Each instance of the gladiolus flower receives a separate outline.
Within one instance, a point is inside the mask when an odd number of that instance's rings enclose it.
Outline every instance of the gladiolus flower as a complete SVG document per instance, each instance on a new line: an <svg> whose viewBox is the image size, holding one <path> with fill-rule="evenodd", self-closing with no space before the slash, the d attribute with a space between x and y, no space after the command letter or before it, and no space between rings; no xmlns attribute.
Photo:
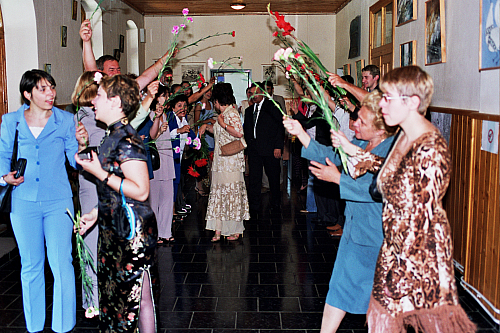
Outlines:
<svg viewBox="0 0 500 333"><path fill-rule="evenodd" d="M196 178L200 176L200 174L191 166L189 166L188 169L188 174L189 174L194 177Z"/></svg>
<svg viewBox="0 0 500 333"><path fill-rule="evenodd" d="M202 167L207 165L208 164L207 159L200 159L198 160L197 160L194 162L197 168L198 167Z"/></svg>
<svg viewBox="0 0 500 333"><path fill-rule="evenodd" d="M286 22L283 15L279 15L279 14L276 10L274 13L270 10L269 10L272 16L273 14L276 18L276 23L279 29L281 29L285 31L281 34L284 36L290 35L293 30L294 32L295 28L292 27L290 23Z"/></svg>
<svg viewBox="0 0 500 333"><path fill-rule="evenodd" d="M290 66L289 64L286 68L286 71L289 72L292 68L291 64Z"/></svg>
<svg viewBox="0 0 500 333"><path fill-rule="evenodd" d="M290 75L288 71L286 73L285 71L285 76L287 80L290 79Z"/></svg>
<svg viewBox="0 0 500 333"><path fill-rule="evenodd" d="M214 65L213 67L214 63L213 58L209 58L207 62L208 67L211 69L213 69Z"/></svg>
<svg viewBox="0 0 500 333"><path fill-rule="evenodd" d="M182 29L186 27L186 25L184 24L180 24L180 28L182 28Z"/></svg>
<svg viewBox="0 0 500 333"><path fill-rule="evenodd" d="M174 150L175 153L179 154L181 150L181 148L179 147L175 147Z"/></svg>
<svg viewBox="0 0 500 333"><path fill-rule="evenodd" d="M275 53L273 59L277 61L281 60L281 58L283 55L285 51L284 49L278 49Z"/></svg>
<svg viewBox="0 0 500 333"><path fill-rule="evenodd" d="M182 13L185 17L186 16L189 14L189 9L188 8L184 8L182 11Z"/></svg>
<svg viewBox="0 0 500 333"><path fill-rule="evenodd" d="M192 22L193 22L193 18L191 17L187 17L187 21Z"/></svg>
<svg viewBox="0 0 500 333"><path fill-rule="evenodd" d="M214 153L212 150L209 154L209 158L212 162L213 161Z"/></svg>
<svg viewBox="0 0 500 333"><path fill-rule="evenodd" d="M278 35L278 31L274 31L276 32L273 32L273 37L277 37Z"/></svg>
<svg viewBox="0 0 500 333"><path fill-rule="evenodd" d="M101 72L96 72L94 75L94 81L98 84L99 84L101 79L102 79L103 76Z"/></svg>
<svg viewBox="0 0 500 333"><path fill-rule="evenodd" d="M233 36L231 37L235 37L235 31L232 31L231 35Z"/></svg>
<svg viewBox="0 0 500 333"><path fill-rule="evenodd" d="M288 59L293 52L293 49L291 48L287 48L284 52L283 57L286 59Z"/></svg>

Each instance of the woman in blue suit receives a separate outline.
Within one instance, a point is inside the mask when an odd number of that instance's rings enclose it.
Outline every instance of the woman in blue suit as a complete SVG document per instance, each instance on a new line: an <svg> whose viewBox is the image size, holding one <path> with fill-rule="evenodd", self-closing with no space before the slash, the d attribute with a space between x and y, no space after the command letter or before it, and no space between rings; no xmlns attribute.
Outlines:
<svg viewBox="0 0 500 333"><path fill-rule="evenodd" d="M83 126L75 127L73 115L53 106L56 95L54 78L42 70L30 70L23 74L20 84L20 91L25 104L16 111L2 116L0 143L0 174L5 182L15 186L12 192L11 222L21 257L21 276L24 312L28 332L43 331L45 320L45 283L44 279L45 245L49 263L54 279L52 315L52 330L56 332L64 332L72 330L76 321L76 300L74 268L72 264L72 241L73 224L66 212L66 208L73 212L72 194L65 166L66 156L72 166L76 166L74 156L77 151L84 148L89 138ZM15 179L10 167L16 129L18 130L18 158L28 159L24 177Z"/></svg>
<svg viewBox="0 0 500 333"><path fill-rule="evenodd" d="M375 175L367 174L355 180L345 173L340 173L335 165L341 164L340 157L329 147L319 144L308 136L296 120L284 119L285 128L293 135L297 135L303 146L301 156L312 161L310 168L313 175L322 180L339 184L341 198L346 200L345 217L345 224L330 282L330 287L326 299L321 329L321 333L327 333L336 332L346 312L357 314L365 314L368 308L377 258L383 240L382 221L382 203L374 202L369 192L369 188ZM366 96L358 113L358 119L354 124L356 138L352 142L356 145L377 155L385 157L390 149L393 139L394 128L387 128L379 111L378 102L381 96L377 93L373 93Z"/></svg>

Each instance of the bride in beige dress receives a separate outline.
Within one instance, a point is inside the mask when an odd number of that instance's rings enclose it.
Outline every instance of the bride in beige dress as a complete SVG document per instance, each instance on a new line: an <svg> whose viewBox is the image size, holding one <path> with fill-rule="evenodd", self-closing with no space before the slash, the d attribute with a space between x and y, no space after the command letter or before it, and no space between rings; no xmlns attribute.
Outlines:
<svg viewBox="0 0 500 333"><path fill-rule="evenodd" d="M243 220L250 219L246 187L244 180L244 172L245 168L243 151L230 156L222 156L220 147L243 137L243 129L239 113L233 106L235 101L231 84L227 83L219 83L214 86L212 97L215 109L220 113L216 123L207 129L214 133L215 148L212 169L212 180L206 218L206 229L216 231L212 243L220 240L221 235L226 236L228 240L238 240L244 230Z"/></svg>

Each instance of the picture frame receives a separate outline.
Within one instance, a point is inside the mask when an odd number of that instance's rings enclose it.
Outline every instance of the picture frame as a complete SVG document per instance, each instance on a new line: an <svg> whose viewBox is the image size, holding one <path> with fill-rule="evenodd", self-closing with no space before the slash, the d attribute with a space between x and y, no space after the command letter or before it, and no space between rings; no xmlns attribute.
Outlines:
<svg viewBox="0 0 500 333"><path fill-rule="evenodd" d="M366 60L362 59L355 62L356 76L356 83L358 87L362 87L362 70L365 66L365 61Z"/></svg>
<svg viewBox="0 0 500 333"><path fill-rule="evenodd" d="M343 65L343 75L351 75L351 66L350 64L347 64Z"/></svg>
<svg viewBox="0 0 500 333"><path fill-rule="evenodd" d="M269 80L274 84L272 85L278 85L278 80L277 69L276 65L270 64L263 64L262 67L262 80L263 82Z"/></svg>
<svg viewBox="0 0 500 333"><path fill-rule="evenodd" d="M400 26L416 20L417 18L417 0L397 0L396 8L397 12L396 21L396 26Z"/></svg>
<svg viewBox="0 0 500 333"><path fill-rule="evenodd" d="M77 20L78 6L78 2L77 0L73 0L72 5L72 20L76 21Z"/></svg>
<svg viewBox="0 0 500 333"><path fill-rule="evenodd" d="M121 55L121 53L119 49L114 49L113 52L113 56L117 59L115 60L120 61Z"/></svg>
<svg viewBox="0 0 500 333"><path fill-rule="evenodd" d="M496 69L500 68L500 47L498 39L492 36L492 31L498 31L500 21L498 17L492 20L491 19L495 14L495 10L499 5L500 0L480 0L480 26L479 61L479 71L486 70Z"/></svg>
<svg viewBox="0 0 500 333"><path fill-rule="evenodd" d="M432 65L446 62L446 45L445 22L445 9L444 0L430 0L425 2L425 11L426 15L425 20L425 65Z"/></svg>
<svg viewBox="0 0 500 333"><path fill-rule="evenodd" d="M205 64L204 62L201 62L197 63L185 63L181 64L182 81L184 81L193 82L198 80L198 74L202 74L205 78Z"/></svg>
<svg viewBox="0 0 500 333"><path fill-rule="evenodd" d="M124 39L125 39L124 35L121 35L120 33L119 40L119 49L122 54L124 51Z"/></svg>
<svg viewBox="0 0 500 333"><path fill-rule="evenodd" d="M67 47L67 26L61 26L61 47Z"/></svg>
<svg viewBox="0 0 500 333"><path fill-rule="evenodd" d="M412 40L414 41L408 41L410 42L400 44L400 67L408 66L412 65L416 65L416 40Z"/></svg>
<svg viewBox="0 0 500 333"><path fill-rule="evenodd" d="M50 63L46 63L45 65L44 63L44 71L50 75L52 74L51 71L51 65Z"/></svg>

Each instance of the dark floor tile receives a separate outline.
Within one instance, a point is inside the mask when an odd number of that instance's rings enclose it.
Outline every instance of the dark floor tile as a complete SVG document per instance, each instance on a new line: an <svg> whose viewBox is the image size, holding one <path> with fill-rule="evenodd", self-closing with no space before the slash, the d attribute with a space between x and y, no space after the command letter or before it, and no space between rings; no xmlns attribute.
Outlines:
<svg viewBox="0 0 500 333"><path fill-rule="evenodd" d="M277 272L276 265L275 263L250 263L249 266L248 271L251 272L268 272L270 273Z"/></svg>
<svg viewBox="0 0 500 333"><path fill-rule="evenodd" d="M15 300L20 298L20 296L18 295L12 294L14 295L1 295L0 298L0 310L7 309L9 308L9 304L10 306Z"/></svg>
<svg viewBox="0 0 500 333"><path fill-rule="evenodd" d="M283 312L281 315L282 321L282 325L283 329L320 329L321 325L322 313L310 312L291 313L287 313Z"/></svg>
<svg viewBox="0 0 500 333"><path fill-rule="evenodd" d="M238 297L240 294L240 286L239 284L235 285L233 285L229 288L227 285L223 284L216 285L212 284L208 285L202 285L201 288L200 297Z"/></svg>
<svg viewBox="0 0 500 333"><path fill-rule="evenodd" d="M179 297L176 302L173 311L184 311L182 312L191 311L215 311L217 303L217 298L192 297L187 298Z"/></svg>
<svg viewBox="0 0 500 333"><path fill-rule="evenodd" d="M169 289L165 291L162 291L166 297L196 297L200 296L201 285L199 284L175 284L174 288Z"/></svg>
<svg viewBox="0 0 500 333"><path fill-rule="evenodd" d="M158 316L159 320L159 324L158 327L162 329L167 329L175 328L179 328L184 329L189 327L192 318L193 312L170 312L160 311Z"/></svg>
<svg viewBox="0 0 500 333"><path fill-rule="evenodd" d="M223 274L221 273L188 273L186 278L185 283L192 284L221 284L222 282Z"/></svg>
<svg viewBox="0 0 500 333"><path fill-rule="evenodd" d="M257 296L264 295L268 297L278 297L278 292L277 285L244 285L240 286L240 297L253 297Z"/></svg>
<svg viewBox="0 0 500 333"><path fill-rule="evenodd" d="M329 263L313 262L309 262L310 266L313 273L322 272L331 273L333 269L333 263Z"/></svg>
<svg viewBox="0 0 500 333"><path fill-rule="evenodd" d="M282 285L278 285L278 296L281 297L315 297L317 296L317 292L315 286L311 284L312 285L300 285L280 284Z"/></svg>
<svg viewBox="0 0 500 333"><path fill-rule="evenodd" d="M292 272L288 273L281 272L277 273L260 273L260 284L295 284L296 280L295 276Z"/></svg>
<svg viewBox="0 0 500 333"><path fill-rule="evenodd" d="M190 328L235 328L236 312L194 312L193 317Z"/></svg>
<svg viewBox="0 0 500 333"><path fill-rule="evenodd" d="M216 311L232 311L236 312L247 311L245 312L254 311L254 312L258 311L258 297L219 297L218 299Z"/></svg>
<svg viewBox="0 0 500 333"><path fill-rule="evenodd" d="M283 312L299 312L300 308L299 301L297 297L260 297L258 302L259 304L259 312L274 312L278 311Z"/></svg>
<svg viewBox="0 0 500 333"><path fill-rule="evenodd" d="M365 322L366 324L366 315L354 314L347 313L343 319L339 327L339 329L365 329L366 327Z"/></svg>
<svg viewBox="0 0 500 333"><path fill-rule="evenodd" d="M323 297L300 297L299 300L301 311L306 312L323 312L325 304L325 298Z"/></svg>
<svg viewBox="0 0 500 333"><path fill-rule="evenodd" d="M280 313L250 312L237 312L237 321L236 328L240 329L241 328L245 329L249 328L258 329L281 329Z"/></svg>
<svg viewBox="0 0 500 333"><path fill-rule="evenodd" d="M192 272L203 273L207 271L207 263L194 263L178 262L174 264L173 271L177 273L182 272L190 273Z"/></svg>
<svg viewBox="0 0 500 333"><path fill-rule="evenodd" d="M285 253L275 253L277 254L271 253L267 253L263 254L259 254L259 262L264 263L271 263L278 262L276 263L283 262L291 262L291 259L289 254Z"/></svg>
<svg viewBox="0 0 500 333"><path fill-rule="evenodd" d="M22 321L21 325L13 325L16 326L24 326L25 322L24 321L24 316L22 311L18 310L2 310L0 318L0 327L4 327L12 325L20 315L22 317Z"/></svg>
<svg viewBox="0 0 500 333"><path fill-rule="evenodd" d="M239 272L224 272L223 275L223 284L259 284L259 273L255 272L251 273L245 272L247 273Z"/></svg>

